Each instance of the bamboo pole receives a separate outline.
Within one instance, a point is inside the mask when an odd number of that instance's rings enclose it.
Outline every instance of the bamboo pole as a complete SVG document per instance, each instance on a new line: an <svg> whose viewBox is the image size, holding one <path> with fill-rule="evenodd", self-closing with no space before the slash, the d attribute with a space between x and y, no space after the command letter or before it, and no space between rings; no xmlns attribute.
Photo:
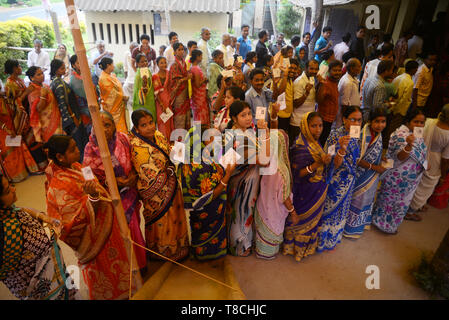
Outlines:
<svg viewBox="0 0 449 320"><path fill-rule="evenodd" d="M109 150L99 112L99 108L95 90L92 79L90 75L90 71L86 54L86 49L82 38L75 6L74 5L74 0L65 0L66 7L77 56L80 63L81 74L89 108L93 123L94 128L100 151L100 155L105 169L106 179L117 219L119 224L120 232L125 244L129 259L135 268L133 271L136 282L137 289L140 289L142 285L142 280L138 266L136 256L132 254L130 238L130 232L121 201L112 164Z"/></svg>

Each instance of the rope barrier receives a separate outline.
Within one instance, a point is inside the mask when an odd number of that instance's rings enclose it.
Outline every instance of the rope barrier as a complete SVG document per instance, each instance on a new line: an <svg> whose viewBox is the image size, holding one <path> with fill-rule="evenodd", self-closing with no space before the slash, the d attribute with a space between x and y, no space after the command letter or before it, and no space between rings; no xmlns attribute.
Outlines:
<svg viewBox="0 0 449 320"><path fill-rule="evenodd" d="M145 247L144 247L130 239L130 242L135 245L139 247L164 259L188 270L201 276L219 284L242 294L244 293L240 290L242 289L237 289L232 287L227 284L213 278L207 275L195 270L180 263L162 255ZM131 297L131 279L130 281L130 299ZM132 276L132 270L130 273L130 279Z"/></svg>

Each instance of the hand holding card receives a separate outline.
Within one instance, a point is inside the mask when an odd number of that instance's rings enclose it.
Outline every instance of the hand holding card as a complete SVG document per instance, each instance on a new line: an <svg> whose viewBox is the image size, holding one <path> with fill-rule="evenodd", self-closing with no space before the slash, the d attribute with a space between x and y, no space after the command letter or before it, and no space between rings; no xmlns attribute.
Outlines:
<svg viewBox="0 0 449 320"><path fill-rule="evenodd" d="M267 111L265 107L257 107L256 110L256 120L265 120L266 116L266 111Z"/></svg>
<svg viewBox="0 0 449 320"><path fill-rule="evenodd" d="M350 129L350 137L353 138L358 139L360 138L360 134L361 130L360 126L351 126Z"/></svg>
<svg viewBox="0 0 449 320"><path fill-rule="evenodd" d="M423 138L424 128L422 127L414 127L413 136L414 134L415 138Z"/></svg>
<svg viewBox="0 0 449 320"><path fill-rule="evenodd" d="M173 147L171 154L171 158L176 162L184 163L185 157L185 147L184 143L177 141L176 141Z"/></svg>
<svg viewBox="0 0 449 320"><path fill-rule="evenodd" d="M149 69L147 68L140 68L140 72L142 79L145 75L146 76L148 80L149 76Z"/></svg>
<svg viewBox="0 0 449 320"><path fill-rule="evenodd" d="M328 154L332 156L334 156L336 153L336 146L335 144L328 147Z"/></svg>
<svg viewBox="0 0 449 320"><path fill-rule="evenodd" d="M90 166L86 166L81 169L83 174L84 178L86 181L93 180L95 179L95 177Z"/></svg>
<svg viewBox="0 0 449 320"><path fill-rule="evenodd" d="M20 135L16 136L13 138L9 135L7 135L5 141L5 145L9 147L20 147L21 145L22 136Z"/></svg>

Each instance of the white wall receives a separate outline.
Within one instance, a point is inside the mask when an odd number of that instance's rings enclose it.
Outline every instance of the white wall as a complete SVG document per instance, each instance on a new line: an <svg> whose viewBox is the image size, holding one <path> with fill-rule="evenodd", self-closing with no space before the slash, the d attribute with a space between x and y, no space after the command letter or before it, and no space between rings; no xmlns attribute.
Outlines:
<svg viewBox="0 0 449 320"><path fill-rule="evenodd" d="M140 34L143 34L143 25L146 25L147 32L150 36L150 25L154 28L154 24L153 13L149 12L86 12L86 21L87 31L89 42L85 44L87 49L95 47L94 43L92 23L95 23L97 38L101 40L99 24L103 24L104 39L106 44L106 50L114 52L114 62L123 62L125 53L128 49L131 42L129 34L129 24L132 24L132 41L136 41L136 24L139 24L139 28ZM186 45L189 40L199 40L193 37L202 27L206 26L213 30L223 33L227 31L228 19L228 15L224 13L223 14L203 13L171 12L171 29L177 33L181 42ZM159 45L168 45L168 35L155 36L153 47L158 54ZM109 43L106 23L111 25L111 37L112 43ZM118 24L118 38L119 42L117 45L116 40L114 24ZM125 44L123 43L122 28L123 23L125 26ZM90 53L95 51L95 49L88 52Z"/></svg>

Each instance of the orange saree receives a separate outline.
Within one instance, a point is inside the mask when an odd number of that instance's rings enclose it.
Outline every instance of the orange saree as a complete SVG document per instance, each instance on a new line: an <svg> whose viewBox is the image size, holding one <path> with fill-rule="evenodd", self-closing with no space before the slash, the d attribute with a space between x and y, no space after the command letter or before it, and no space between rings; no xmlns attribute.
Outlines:
<svg viewBox="0 0 449 320"><path fill-rule="evenodd" d="M60 167L51 161L46 170L47 180L46 184L47 194L47 209L48 215L61 221L60 239L70 246L75 252L82 270L83 276L89 290L90 300L104 300L127 299L129 290L129 262L112 204L108 193L96 179L97 189L101 195L95 210L87 194L84 193L82 186L85 181L79 163L74 163L70 169Z"/></svg>
<svg viewBox="0 0 449 320"><path fill-rule="evenodd" d="M128 130L126 122L126 105L123 100L124 95L121 83L120 82L115 75L110 75L103 71L99 79L99 84L102 101L102 106L104 110L109 112L113 117L116 125L116 129L120 132L127 134Z"/></svg>
<svg viewBox="0 0 449 320"><path fill-rule="evenodd" d="M23 135L23 126L20 125L22 117L26 113L22 108L17 108L13 98L14 97L9 95L7 91L7 98L0 97L0 149L2 165L4 173L11 182L19 182L27 178L29 173L35 173L39 171L39 169L30 152L26 144L23 136L19 147L6 146L5 140L8 135ZM20 100L18 97L16 100Z"/></svg>

